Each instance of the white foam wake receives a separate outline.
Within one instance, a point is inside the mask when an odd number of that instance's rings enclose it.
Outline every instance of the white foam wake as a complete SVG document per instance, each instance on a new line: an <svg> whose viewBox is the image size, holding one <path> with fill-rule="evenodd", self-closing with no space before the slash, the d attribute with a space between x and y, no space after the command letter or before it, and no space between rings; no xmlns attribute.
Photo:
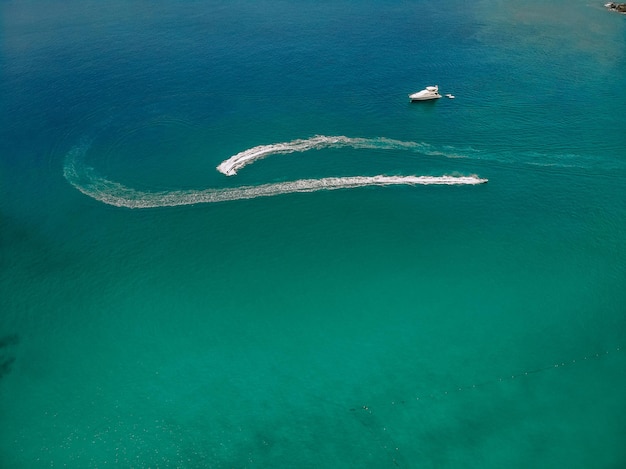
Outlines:
<svg viewBox="0 0 626 469"><path fill-rule="evenodd" d="M84 158L89 148L89 143L84 143L70 150L66 158L64 173L66 180L82 193L101 202L118 207L135 208L149 208L221 202L272 196L300 192L312 192L322 190L346 189L370 186L413 185L474 185L488 182L476 176L389 176L385 175L371 176L334 177L316 179L306 179L253 186L244 186L233 188L210 188L202 190L184 190L160 192L140 191L106 179L96 174L93 169L84 165ZM350 139L346 137L316 137L312 139L295 141L284 144L269 145L254 148L241 153L225 161L218 167L235 174L234 169L238 169L255 160L276 153L285 153L332 146L351 146L357 148L381 148L380 144L396 145L405 143L383 139ZM355 147L355 142L373 146ZM338 139L333 144L322 139Z"/></svg>
<svg viewBox="0 0 626 469"><path fill-rule="evenodd" d="M441 155L441 152L432 149L430 145L423 143L401 141L382 137L376 138L352 138L344 136L327 136L320 135L305 139L298 139L286 142L257 146L234 155L217 166L218 171L228 176L236 175L239 169L256 161L276 154L284 154L329 148L336 148L349 147L357 149L412 150L431 155Z"/></svg>

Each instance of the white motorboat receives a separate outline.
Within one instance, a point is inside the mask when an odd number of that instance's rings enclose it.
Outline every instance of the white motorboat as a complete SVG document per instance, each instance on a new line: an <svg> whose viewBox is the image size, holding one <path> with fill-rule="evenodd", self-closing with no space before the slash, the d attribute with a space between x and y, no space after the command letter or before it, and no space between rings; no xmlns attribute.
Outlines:
<svg viewBox="0 0 626 469"><path fill-rule="evenodd" d="M424 89L418 92L409 95L410 101L418 101L431 100L441 98L441 96L438 91L438 86L437 85L433 86L428 86Z"/></svg>

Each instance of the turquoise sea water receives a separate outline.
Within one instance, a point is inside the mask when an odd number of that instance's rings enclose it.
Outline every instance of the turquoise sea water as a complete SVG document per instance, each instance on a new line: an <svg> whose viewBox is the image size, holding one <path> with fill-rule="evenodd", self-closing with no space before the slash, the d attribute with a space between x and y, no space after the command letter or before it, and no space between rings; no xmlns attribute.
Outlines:
<svg viewBox="0 0 626 469"><path fill-rule="evenodd" d="M150 2L30 1L0 3L0 467L165 467L198 468L340 467L613 468L626 466L626 190L626 140L622 121L626 113L626 17L606 11L600 2L478 2L374 1ZM481 185L364 184L349 189L349 177L476 177L490 180ZM229 178L215 170L222 161L261 145L267 155ZM406 95L433 83L457 98L410 104ZM310 191L329 177L339 189L297 193L305 183Z"/></svg>

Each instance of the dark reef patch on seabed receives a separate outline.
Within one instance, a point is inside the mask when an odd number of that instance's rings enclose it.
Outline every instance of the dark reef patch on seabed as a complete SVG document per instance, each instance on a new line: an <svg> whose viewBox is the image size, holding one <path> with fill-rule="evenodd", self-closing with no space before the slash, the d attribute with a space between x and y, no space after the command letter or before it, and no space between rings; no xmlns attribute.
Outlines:
<svg viewBox="0 0 626 469"><path fill-rule="evenodd" d="M609 9L622 13L626 13L626 3L617 3L611 2L604 5Z"/></svg>
<svg viewBox="0 0 626 469"><path fill-rule="evenodd" d="M11 334L1 337L0 338L0 379L10 372L12 365L15 361L15 357L9 354L8 351L13 346L19 344L19 337L15 334Z"/></svg>

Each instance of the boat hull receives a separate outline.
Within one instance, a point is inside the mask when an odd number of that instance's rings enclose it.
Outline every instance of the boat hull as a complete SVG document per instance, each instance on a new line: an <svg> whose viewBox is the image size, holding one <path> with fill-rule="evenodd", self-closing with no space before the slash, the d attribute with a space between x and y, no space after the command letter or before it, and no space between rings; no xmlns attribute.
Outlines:
<svg viewBox="0 0 626 469"><path fill-rule="evenodd" d="M411 102L419 101L423 101L434 100L438 99L442 97L441 95L431 96L425 96L415 97L411 95L410 94L409 98Z"/></svg>

